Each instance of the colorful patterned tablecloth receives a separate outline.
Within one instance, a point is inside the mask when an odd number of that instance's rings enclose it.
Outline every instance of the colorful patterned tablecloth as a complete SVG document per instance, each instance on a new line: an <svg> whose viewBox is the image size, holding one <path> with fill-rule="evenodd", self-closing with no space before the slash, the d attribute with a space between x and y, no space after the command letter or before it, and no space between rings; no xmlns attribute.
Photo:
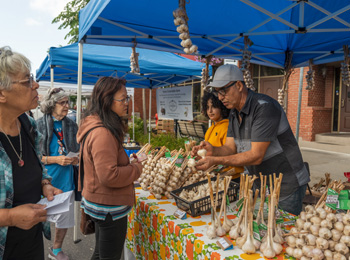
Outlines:
<svg viewBox="0 0 350 260"><path fill-rule="evenodd" d="M174 199L166 199L165 197L161 200L157 200L154 196L147 191L143 191L141 188L137 188L136 193L137 201L136 206L133 211L129 214L128 229L126 243L127 247L134 253L137 259L156 260L160 259L164 260L168 259L181 260L187 259L194 260L219 260L242 259L246 260L265 259L260 253L250 255L244 254L242 250L235 246L235 242L228 237L233 243L233 249L223 251L216 243L219 238L211 240L206 236L208 224L211 223L210 214L203 215L198 217L192 217L187 213L187 219L182 220L177 218L173 215L177 208ZM231 220L235 218L233 207L228 208L228 216ZM288 259L283 252L280 256L273 258L279 260Z"/></svg>

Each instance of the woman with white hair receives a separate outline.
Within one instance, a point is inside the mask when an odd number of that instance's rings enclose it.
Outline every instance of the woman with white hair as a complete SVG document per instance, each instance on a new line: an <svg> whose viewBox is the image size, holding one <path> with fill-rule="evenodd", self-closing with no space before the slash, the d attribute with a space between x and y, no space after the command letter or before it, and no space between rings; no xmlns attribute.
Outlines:
<svg viewBox="0 0 350 260"><path fill-rule="evenodd" d="M59 188L64 192L70 191L74 190L74 172L73 165L78 164L78 157L67 157L68 153L72 152L77 153L79 150L79 145L76 140L76 136L78 128L77 124L67 117L69 106L68 94L61 88L53 88L48 90L47 94L43 98L40 104L40 109L45 115L37 120L39 132L43 133L44 139L41 149L43 156L42 161L47 169L49 174L52 178L52 182L54 186ZM74 193L71 198L71 206L69 212L60 216L56 223L56 229L53 247L49 249L49 259L69 259L67 255L62 251L62 245L68 228L75 226L74 225Z"/></svg>
<svg viewBox="0 0 350 260"><path fill-rule="evenodd" d="M44 259L44 253L42 231L48 239L50 235L50 223L43 223L46 219L46 213L45 206L36 204L44 194L51 201L54 195L62 192L51 185L50 178L40 160L41 156L39 146L41 135L37 130L34 119L28 117L25 112L36 107L38 103L38 83L32 78L30 62L24 55L12 51L10 47L1 47L0 52L0 259Z"/></svg>

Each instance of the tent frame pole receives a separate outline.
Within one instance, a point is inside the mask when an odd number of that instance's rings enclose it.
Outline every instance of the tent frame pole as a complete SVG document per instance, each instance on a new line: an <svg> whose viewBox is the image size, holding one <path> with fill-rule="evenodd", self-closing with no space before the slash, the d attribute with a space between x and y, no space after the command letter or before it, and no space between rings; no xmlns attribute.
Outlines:
<svg viewBox="0 0 350 260"><path fill-rule="evenodd" d="M76 121L77 125L79 125L81 117L81 104L82 84L82 76L83 56L83 43L79 42L78 46L79 46L78 67L78 76L77 97L77 114ZM79 202L75 201L74 203L75 221L75 225L73 231L73 239L74 243L77 243L81 241L81 239L78 239L78 227L79 225L78 220L80 204Z"/></svg>
<svg viewBox="0 0 350 260"><path fill-rule="evenodd" d="M296 139L298 143L299 141L299 135L300 121L301 107L302 95L303 83L304 67L301 67L300 70L299 86L298 103L297 113L296 130Z"/></svg>
<svg viewBox="0 0 350 260"><path fill-rule="evenodd" d="M148 142L150 145L151 141L151 109L152 105L151 107L152 101L152 88L150 88L149 91L149 122L148 137ZM152 82L151 83L152 85Z"/></svg>

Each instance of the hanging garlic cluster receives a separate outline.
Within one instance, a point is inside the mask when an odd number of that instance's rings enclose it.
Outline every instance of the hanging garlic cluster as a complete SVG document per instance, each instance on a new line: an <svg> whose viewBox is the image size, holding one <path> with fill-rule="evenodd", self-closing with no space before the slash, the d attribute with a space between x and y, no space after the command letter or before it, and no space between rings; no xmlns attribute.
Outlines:
<svg viewBox="0 0 350 260"><path fill-rule="evenodd" d="M305 206L305 211L301 212L299 218L296 222L296 227L291 229L290 233L291 235L287 237L286 241L288 245L285 252L289 255L299 259L311 260L312 259L319 260L323 259L332 260L342 259L347 260L349 255L350 239L350 214L341 213L335 214L331 212L327 212L324 208L320 207L316 208L311 205Z"/></svg>
<svg viewBox="0 0 350 260"><path fill-rule="evenodd" d="M130 64L131 72L134 73L140 73L140 71L138 59L139 53L136 52L136 47L134 47L136 46L132 47L132 52L130 58Z"/></svg>
<svg viewBox="0 0 350 260"><path fill-rule="evenodd" d="M241 69L243 73L244 81L247 87L254 91L255 91L254 82L253 82L249 68L250 68L250 61L252 53L248 49L248 45L252 44L248 37L246 36L245 35L244 44L245 42L244 49L242 52L242 60Z"/></svg>
<svg viewBox="0 0 350 260"><path fill-rule="evenodd" d="M307 84L306 89L307 90L312 90L314 88L315 84L315 78L314 80L315 75L315 71L311 69L311 70L308 71L306 76L305 76Z"/></svg>
<svg viewBox="0 0 350 260"><path fill-rule="evenodd" d="M193 44L190 38L188 23L188 17L186 13L185 5L185 1L180 1L179 8L173 11L174 21L175 26L177 26L177 32L180 34L179 37L182 41L181 40L181 45L184 49L185 54L191 54L197 52L198 48L198 46Z"/></svg>
<svg viewBox="0 0 350 260"><path fill-rule="evenodd" d="M203 68L201 74L201 88L205 89L208 83L208 77L209 79L207 68Z"/></svg>
<svg viewBox="0 0 350 260"><path fill-rule="evenodd" d="M342 81L345 86L350 86L350 75L349 64L348 64L344 62L342 62L341 65L341 73Z"/></svg>
<svg viewBox="0 0 350 260"><path fill-rule="evenodd" d="M284 107L284 93L283 89L278 89L278 101L281 106Z"/></svg>

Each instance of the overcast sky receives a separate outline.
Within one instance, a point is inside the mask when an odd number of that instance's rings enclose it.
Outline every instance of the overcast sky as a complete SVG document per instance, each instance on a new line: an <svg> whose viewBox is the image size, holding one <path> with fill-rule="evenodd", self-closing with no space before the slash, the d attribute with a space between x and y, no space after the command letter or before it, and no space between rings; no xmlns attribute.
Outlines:
<svg viewBox="0 0 350 260"><path fill-rule="evenodd" d="M0 0L0 46L10 46L13 50L21 53L31 60L33 74L37 70L47 54L47 50L52 46L56 47L60 45L67 45L68 40L64 40L64 36L68 33L68 30L58 30L59 24L51 24L51 22L63 9L65 5L70 0Z"/></svg>

